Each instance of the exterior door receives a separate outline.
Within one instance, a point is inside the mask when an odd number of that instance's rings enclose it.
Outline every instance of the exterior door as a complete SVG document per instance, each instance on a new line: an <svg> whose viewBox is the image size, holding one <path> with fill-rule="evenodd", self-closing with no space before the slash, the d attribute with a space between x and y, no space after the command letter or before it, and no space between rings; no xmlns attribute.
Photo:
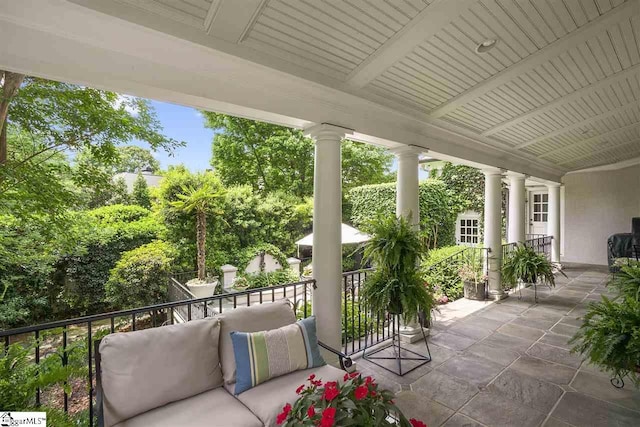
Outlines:
<svg viewBox="0 0 640 427"><path fill-rule="evenodd" d="M529 234L543 235L547 233L548 211L548 192L531 192L530 215Z"/></svg>

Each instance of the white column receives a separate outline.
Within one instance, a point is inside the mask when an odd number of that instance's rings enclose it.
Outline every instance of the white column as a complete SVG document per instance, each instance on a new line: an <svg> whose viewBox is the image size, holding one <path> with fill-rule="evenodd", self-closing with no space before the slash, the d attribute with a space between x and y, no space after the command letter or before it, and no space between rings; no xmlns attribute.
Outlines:
<svg viewBox="0 0 640 427"><path fill-rule="evenodd" d="M419 156L424 150L409 146L404 146L390 150L396 155L398 163L396 187L396 216L401 217L410 218L413 227L416 231L419 230L420 224L419 187ZM423 337L417 319L412 319L400 327L400 337L403 342L415 342Z"/></svg>
<svg viewBox="0 0 640 427"><path fill-rule="evenodd" d="M317 332L319 340L337 349L341 347L341 285L342 281L341 250L341 222L342 218L341 171L341 140L352 131L328 124L320 124L306 130L305 134L315 139L313 233L313 276L316 281L316 287L313 292L312 303L312 310L317 322Z"/></svg>
<svg viewBox="0 0 640 427"><path fill-rule="evenodd" d="M547 234L548 235L553 237L551 249L551 262L554 263L560 264L560 241L561 237L560 228L560 184L555 183L547 185L548 189L548 211Z"/></svg>
<svg viewBox="0 0 640 427"><path fill-rule="evenodd" d="M516 242L523 242L525 238L525 175L512 172L508 172L509 182L509 209L507 242L511 243Z"/></svg>
<svg viewBox="0 0 640 427"><path fill-rule="evenodd" d="M500 169L492 168L483 170L485 177L484 236L484 246L489 249L488 277L489 293L490 298L499 299L506 297L506 295L502 290L501 278L502 256L501 225L501 202L502 172Z"/></svg>
<svg viewBox="0 0 640 427"><path fill-rule="evenodd" d="M419 156L422 150L409 146L404 146L390 150L396 155L398 162L396 189L396 216L411 217L411 222L417 230L420 222L419 195Z"/></svg>

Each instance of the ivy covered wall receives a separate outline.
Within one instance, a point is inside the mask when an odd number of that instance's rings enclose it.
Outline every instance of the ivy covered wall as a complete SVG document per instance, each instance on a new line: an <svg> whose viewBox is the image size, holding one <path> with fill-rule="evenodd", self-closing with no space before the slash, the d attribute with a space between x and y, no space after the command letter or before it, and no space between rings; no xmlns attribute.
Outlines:
<svg viewBox="0 0 640 427"><path fill-rule="evenodd" d="M444 182L436 179L429 179L421 182L419 187L420 195L420 218L421 230L428 246L432 248L453 245L455 244L455 220L460 208ZM369 185L354 188L349 193L349 199L352 205L351 221L355 227L366 229L367 222L374 219L380 214L388 215L395 213L396 187L394 182L389 184Z"/></svg>

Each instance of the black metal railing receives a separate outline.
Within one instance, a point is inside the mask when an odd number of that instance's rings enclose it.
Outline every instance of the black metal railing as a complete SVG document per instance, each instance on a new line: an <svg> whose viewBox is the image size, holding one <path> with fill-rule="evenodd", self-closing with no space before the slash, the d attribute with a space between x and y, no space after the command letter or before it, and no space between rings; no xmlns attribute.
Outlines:
<svg viewBox="0 0 640 427"><path fill-rule="evenodd" d="M391 326L387 317L373 314L364 305L360 297L363 284L365 279L374 269L366 269L363 270L342 273L342 341L344 353L348 355L352 355L361 351L367 346L375 345L391 338Z"/></svg>
<svg viewBox="0 0 640 427"><path fill-rule="evenodd" d="M549 258L551 253L551 245L553 237L545 235L528 234L527 237L532 236L536 236L538 237L529 238L521 243L533 249L537 254L543 254ZM520 243L514 242L502 244L502 248L503 260L514 250L515 250Z"/></svg>
<svg viewBox="0 0 640 427"><path fill-rule="evenodd" d="M93 352L93 343L106 335L113 333L144 329L193 320L200 317L207 317L239 307L276 301L282 299L288 299L296 304L298 317L306 317L311 314L310 305L312 290L315 284L314 279L299 282L226 294L216 295L210 297L169 302L145 307L94 315L1 331L0 338L4 344L4 356L8 354L11 345L19 345L25 348L34 348L28 361L37 365L38 369L49 361L48 358L59 358L59 362L64 368L73 363L82 364L82 374L68 378L72 392L68 394L69 387L52 387L35 390L34 401L36 406L43 404L65 412L84 413L86 418L86 425L91 427L95 425L94 413L95 389L95 364Z"/></svg>
<svg viewBox="0 0 640 427"><path fill-rule="evenodd" d="M464 266L468 266L476 271L481 270L484 274L488 270L489 252L487 248L473 247L467 247L431 265L426 268L427 276L435 277L436 279L431 285L442 290L445 289L451 289L462 282L462 278L460 277L460 273ZM429 274L434 272L438 274Z"/></svg>

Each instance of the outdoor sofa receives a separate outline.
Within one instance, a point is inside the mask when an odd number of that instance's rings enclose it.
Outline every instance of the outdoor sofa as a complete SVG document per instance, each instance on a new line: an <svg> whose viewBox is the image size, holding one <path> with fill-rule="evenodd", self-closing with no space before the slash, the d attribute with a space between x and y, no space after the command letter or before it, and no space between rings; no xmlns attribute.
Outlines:
<svg viewBox="0 0 640 427"><path fill-rule="evenodd" d="M316 368L300 370L271 379L237 395L233 395L236 384L236 366L231 331L248 332L267 331L296 323L296 317L288 300L272 303L240 308L209 318L173 325L131 332L111 334L96 343L96 376L98 425L108 427L190 427L275 426L277 415L286 403L294 403L297 398L296 390L312 374L324 381L337 381L342 379L344 372L328 364ZM351 359L319 342L321 347L337 355L343 370L351 366Z"/></svg>

